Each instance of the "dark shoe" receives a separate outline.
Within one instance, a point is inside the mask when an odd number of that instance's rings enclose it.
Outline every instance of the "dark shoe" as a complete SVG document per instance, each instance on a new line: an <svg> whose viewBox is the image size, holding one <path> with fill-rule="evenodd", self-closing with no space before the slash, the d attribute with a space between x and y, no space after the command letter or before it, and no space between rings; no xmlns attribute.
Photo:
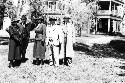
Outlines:
<svg viewBox="0 0 125 83"><path fill-rule="evenodd" d="M63 65L64 63L64 59L60 59L59 61L59 65Z"/></svg>
<svg viewBox="0 0 125 83"><path fill-rule="evenodd" d="M14 63L14 67L19 67L21 64L21 60L16 60Z"/></svg>
<svg viewBox="0 0 125 83"><path fill-rule="evenodd" d="M44 59L43 64L48 64L49 66L49 60L45 60Z"/></svg>
<svg viewBox="0 0 125 83"><path fill-rule="evenodd" d="M36 64L36 60L33 60L32 64L35 65Z"/></svg>
<svg viewBox="0 0 125 83"><path fill-rule="evenodd" d="M24 63L29 59L27 58L22 58L21 61L23 63Z"/></svg>
<svg viewBox="0 0 125 83"><path fill-rule="evenodd" d="M11 68L13 67L13 62L10 62L8 67Z"/></svg>
<svg viewBox="0 0 125 83"><path fill-rule="evenodd" d="M41 61L41 65L44 65L44 62L42 58Z"/></svg>
<svg viewBox="0 0 125 83"><path fill-rule="evenodd" d="M39 65L40 63L39 59L36 59L36 64L34 65Z"/></svg>

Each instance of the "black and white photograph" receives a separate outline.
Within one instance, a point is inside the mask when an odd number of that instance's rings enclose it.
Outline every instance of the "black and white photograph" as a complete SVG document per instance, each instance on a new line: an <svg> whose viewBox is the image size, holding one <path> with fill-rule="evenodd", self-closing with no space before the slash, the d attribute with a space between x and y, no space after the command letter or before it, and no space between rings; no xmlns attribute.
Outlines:
<svg viewBox="0 0 125 83"><path fill-rule="evenodd" d="M125 83L125 0L0 0L0 83Z"/></svg>

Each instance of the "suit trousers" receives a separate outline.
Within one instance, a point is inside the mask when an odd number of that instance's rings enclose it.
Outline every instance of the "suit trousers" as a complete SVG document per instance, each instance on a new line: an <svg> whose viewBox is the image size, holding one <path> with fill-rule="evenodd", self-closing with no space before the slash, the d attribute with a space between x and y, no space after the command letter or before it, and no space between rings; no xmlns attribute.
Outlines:
<svg viewBox="0 0 125 83"><path fill-rule="evenodd" d="M57 46L53 46L53 48L54 60L56 66L59 66L59 47Z"/></svg>
<svg viewBox="0 0 125 83"><path fill-rule="evenodd" d="M22 58L25 58L26 50L29 42L29 38L24 38L22 39L21 52Z"/></svg>
<svg viewBox="0 0 125 83"><path fill-rule="evenodd" d="M49 58L51 62L54 60L54 55L53 48L53 44L51 42L49 45Z"/></svg>

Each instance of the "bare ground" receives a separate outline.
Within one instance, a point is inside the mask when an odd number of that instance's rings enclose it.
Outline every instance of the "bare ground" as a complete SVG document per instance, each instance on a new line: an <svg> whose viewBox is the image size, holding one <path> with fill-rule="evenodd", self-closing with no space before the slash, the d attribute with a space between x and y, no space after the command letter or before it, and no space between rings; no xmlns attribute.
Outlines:
<svg viewBox="0 0 125 83"><path fill-rule="evenodd" d="M0 83L125 83L125 69L124 71L125 64L125 60L123 59L116 58L112 57L97 57L91 55L93 54L88 54L85 52L89 50L85 49L84 51L79 50L75 50L75 57L74 57L72 66L70 67L62 65L58 66L60 67L49 66L48 64L44 64L43 66L36 66L32 64L33 59L32 57L33 43L29 43L26 56L29 60L25 63L22 63L20 67L16 68L8 68L8 63L7 59L8 55L8 45L0 45ZM79 41L78 38L77 41Z"/></svg>

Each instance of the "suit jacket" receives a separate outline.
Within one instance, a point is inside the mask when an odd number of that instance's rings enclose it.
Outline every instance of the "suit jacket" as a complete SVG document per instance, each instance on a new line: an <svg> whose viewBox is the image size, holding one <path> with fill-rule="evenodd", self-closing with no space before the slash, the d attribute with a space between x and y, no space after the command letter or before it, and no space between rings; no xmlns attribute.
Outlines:
<svg viewBox="0 0 125 83"><path fill-rule="evenodd" d="M23 23L18 23L17 24L20 28L24 39L25 38L29 38L30 36L31 23L28 23L24 25L21 24Z"/></svg>
<svg viewBox="0 0 125 83"><path fill-rule="evenodd" d="M40 40L45 42L46 36L46 25L42 23L41 24L37 24L39 25L35 28L36 37L35 35L35 40Z"/></svg>
<svg viewBox="0 0 125 83"><path fill-rule="evenodd" d="M60 29L59 31L60 27L59 25L53 25L51 28L51 32L49 33L51 33L50 37L51 37L53 41L53 45L59 45L59 44L61 40L60 33Z"/></svg>

